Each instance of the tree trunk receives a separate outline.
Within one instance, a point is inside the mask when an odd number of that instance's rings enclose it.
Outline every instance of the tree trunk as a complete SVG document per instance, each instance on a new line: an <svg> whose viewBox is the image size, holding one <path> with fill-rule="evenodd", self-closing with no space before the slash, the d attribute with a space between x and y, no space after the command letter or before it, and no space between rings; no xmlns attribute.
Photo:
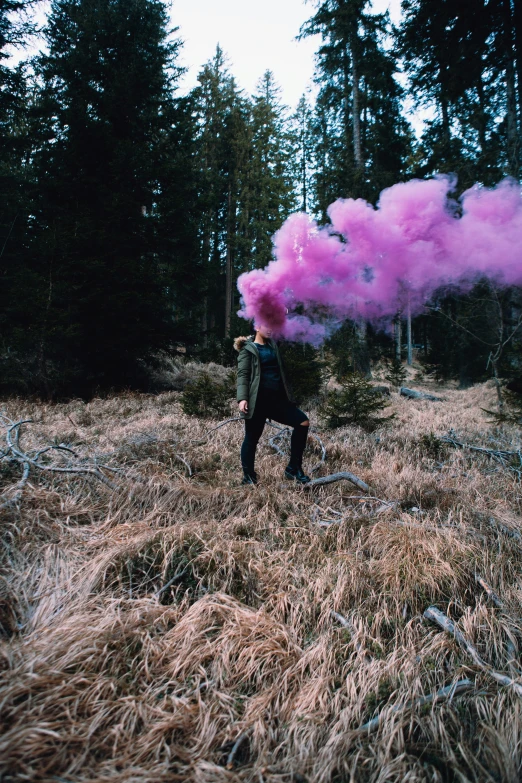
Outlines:
<svg viewBox="0 0 522 783"><path fill-rule="evenodd" d="M450 122L449 117L449 112L448 103L446 99L441 96L440 100L442 119L442 126L443 138L444 144L446 148L445 153L449 155L449 149L451 142Z"/></svg>
<svg viewBox="0 0 522 783"><path fill-rule="evenodd" d="M402 332L401 311L396 315L395 322L395 350L396 358L401 362L402 356Z"/></svg>
<svg viewBox="0 0 522 783"><path fill-rule="evenodd" d="M514 20L515 42L516 65L518 86L518 111L519 135L522 136L522 2L519 0L515 0L514 7Z"/></svg>
<svg viewBox="0 0 522 783"><path fill-rule="evenodd" d="M355 43L356 35L352 35L351 48L352 76L352 99L353 141L355 166L360 171L363 167L363 162L361 136L360 97L360 92L358 60Z"/></svg>
<svg viewBox="0 0 522 783"><path fill-rule="evenodd" d="M484 90L483 75L481 72L478 76L477 87L477 92L479 104L478 131L479 141L481 153L481 156L484 157L486 153L487 135L486 137L487 129L487 117Z"/></svg>
<svg viewBox="0 0 522 783"><path fill-rule="evenodd" d="M517 112L515 82L515 67L513 37L513 20L510 0L503 0L504 26L505 77L506 91L506 106L508 161L508 171L510 175L518 179L519 175L519 143L517 123Z"/></svg>
<svg viewBox="0 0 522 783"><path fill-rule="evenodd" d="M349 68L349 53L348 46L345 46L343 53L343 89L344 97L343 95L344 111L344 130L346 149L348 150L349 148L351 132L350 111L350 91Z"/></svg>
<svg viewBox="0 0 522 783"><path fill-rule="evenodd" d="M232 214L232 192L231 183L229 179L228 188L228 196L227 205L228 209L227 216L227 240L226 263L225 298L225 338L229 338L231 329L232 296L233 280L232 241L232 232L231 228Z"/></svg>
<svg viewBox="0 0 522 783"><path fill-rule="evenodd" d="M407 362L408 366L412 366L412 331L411 308L410 303L408 300L407 315Z"/></svg>

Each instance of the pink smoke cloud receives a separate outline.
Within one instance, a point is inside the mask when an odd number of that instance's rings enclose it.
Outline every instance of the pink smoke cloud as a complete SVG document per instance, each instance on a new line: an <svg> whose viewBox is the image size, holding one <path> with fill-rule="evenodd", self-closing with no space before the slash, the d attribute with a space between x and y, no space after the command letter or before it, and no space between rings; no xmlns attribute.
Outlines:
<svg viewBox="0 0 522 783"><path fill-rule="evenodd" d="M480 277L485 275L504 285L522 284L522 196L519 184L507 179L492 189L475 186L464 193L458 203L447 197L456 183L449 176L397 184L383 192L376 208L361 199L338 200L328 208L331 226L320 227L305 213L291 215L274 237L274 258L264 270L254 270L239 276L238 287L243 301L239 315L270 327L277 334L286 338L320 343L327 335L329 322L349 317L372 319L392 316L407 304L417 313L436 289L445 285L458 285L465 291Z"/></svg>

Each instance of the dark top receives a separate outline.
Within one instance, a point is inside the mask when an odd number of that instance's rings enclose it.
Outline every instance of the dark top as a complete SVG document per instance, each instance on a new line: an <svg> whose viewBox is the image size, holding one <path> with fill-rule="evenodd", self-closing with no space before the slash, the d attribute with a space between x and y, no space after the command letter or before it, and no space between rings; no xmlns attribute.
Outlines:
<svg viewBox="0 0 522 783"><path fill-rule="evenodd" d="M281 375L275 350L268 344L264 344L254 343L258 351L260 357L261 369L260 388L276 392L281 392L283 387Z"/></svg>

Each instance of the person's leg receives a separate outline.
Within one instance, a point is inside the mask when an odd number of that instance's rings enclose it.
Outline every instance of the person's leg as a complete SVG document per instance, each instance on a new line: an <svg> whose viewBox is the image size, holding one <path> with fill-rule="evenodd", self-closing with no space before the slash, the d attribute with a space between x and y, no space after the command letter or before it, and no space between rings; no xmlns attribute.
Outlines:
<svg viewBox="0 0 522 783"><path fill-rule="evenodd" d="M303 455L306 445L309 425L309 421L307 418L305 421L301 421L299 424L295 425L291 437L291 449L289 467L296 469L302 468L302 463Z"/></svg>
<svg viewBox="0 0 522 783"><path fill-rule="evenodd" d="M245 478L250 477L255 481L257 478L255 471L255 457L257 445L262 434L264 428L266 417L260 406L257 406L251 419L245 419L245 435L241 449L241 462Z"/></svg>
<svg viewBox="0 0 522 783"><path fill-rule="evenodd" d="M304 474L302 470L302 460L307 438L310 423L305 413L295 406L283 399L268 415L277 421L293 428L291 439L291 447L290 460L286 470L292 477L301 476L300 480L310 480Z"/></svg>

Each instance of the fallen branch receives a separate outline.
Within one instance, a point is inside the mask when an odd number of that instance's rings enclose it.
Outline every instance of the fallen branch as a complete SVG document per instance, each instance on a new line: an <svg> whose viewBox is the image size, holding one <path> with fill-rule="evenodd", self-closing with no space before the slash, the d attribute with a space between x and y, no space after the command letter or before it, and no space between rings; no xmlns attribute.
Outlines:
<svg viewBox="0 0 522 783"><path fill-rule="evenodd" d="M443 399L434 395L428 393L422 392L404 387L400 387L399 392L400 395L411 399L419 399L431 401L443 401Z"/></svg>
<svg viewBox="0 0 522 783"><path fill-rule="evenodd" d="M289 429L285 427L281 427L272 423L272 422L267 420L265 423L277 429L278 433L268 440L269 445L274 449L279 456L285 457L288 455L277 445L276 441L284 437L290 433Z"/></svg>
<svg viewBox="0 0 522 783"><path fill-rule="evenodd" d="M180 455L176 453L172 455L179 460L181 462L182 462L187 469L189 477L192 477L193 473L192 469L189 463Z"/></svg>
<svg viewBox="0 0 522 783"><path fill-rule="evenodd" d="M522 450L512 451L497 449L489 449L461 442L456 439L454 432L450 430L449 435L440 437L440 441L456 447L484 454L494 460L505 468L517 474L519 478L522 478ZM519 462L519 466L510 465L506 464L506 459L518 458Z"/></svg>
<svg viewBox="0 0 522 783"><path fill-rule="evenodd" d="M522 542L522 535L517 531L507 527L493 518L494 517L488 517L487 521L490 526L496 528L494 529L503 533L508 537L512 538L518 542Z"/></svg>
<svg viewBox="0 0 522 783"><path fill-rule="evenodd" d="M6 448L2 449L0 460L20 465L22 469L22 476L19 482L9 489L15 490L14 497L4 499L0 504L0 508L12 507L18 504L28 480L32 468L45 472L92 476L113 489L117 487L103 474L100 468L112 470L103 465L92 467L62 467L55 465L43 464L39 461L43 455L52 452L64 452L78 458L77 452L64 444L47 446L37 450L32 454L23 450L20 444L21 428L24 424L34 423L31 419L14 422L4 414L0 414L6 428L5 436L6 442ZM7 490L1 497L5 498Z"/></svg>
<svg viewBox="0 0 522 783"><path fill-rule="evenodd" d="M476 582L481 586L488 596L489 599L499 608L503 608L503 603L499 597L483 578L476 574Z"/></svg>
<svg viewBox="0 0 522 783"><path fill-rule="evenodd" d="M247 729L246 731L239 735L232 748L228 756L226 765L226 769L230 770L234 769L235 763L235 758L239 750L249 735L251 729Z"/></svg>
<svg viewBox="0 0 522 783"><path fill-rule="evenodd" d="M178 571L168 582L155 592L155 597L159 597L168 589L173 585L179 581L180 581L187 571L189 567L190 563L185 566L185 567L182 571Z"/></svg>
<svg viewBox="0 0 522 783"><path fill-rule="evenodd" d="M467 679L461 679L452 685L444 687L433 694L419 697L407 703L403 706L396 706L390 709L387 714L394 714L411 709L415 709L425 705L441 701L450 700L454 697L468 692L474 688L474 683ZM357 729L357 731L370 733L378 728L383 717L383 713L379 713L378 715Z"/></svg>
<svg viewBox="0 0 522 783"><path fill-rule="evenodd" d="M306 488L310 488L330 484L338 481L345 480L349 481L362 490L366 492L369 491L369 486L355 475L347 471L344 471L323 477L312 479L309 483L302 485Z"/></svg>
<svg viewBox="0 0 522 783"><path fill-rule="evenodd" d="M438 625L445 631L453 636L458 643L472 659L476 666L486 673L493 679L501 685L512 687L518 696L522 698L522 685L506 675L496 671L482 659L476 649L456 627L452 620L446 615L434 606L430 606L424 613L424 617Z"/></svg>
<svg viewBox="0 0 522 783"><path fill-rule="evenodd" d="M191 443L195 445L202 445L208 441L208 436L212 433L224 426L230 423L243 420L241 416L237 417L233 417L226 420L221 423L215 427L208 430L204 439L200 440L191 440Z"/></svg>
<svg viewBox="0 0 522 783"><path fill-rule="evenodd" d="M363 649L362 645L357 640L357 631L354 625L352 620L346 618L342 615L334 611L330 612L331 617L342 625L349 633L351 637L355 647L358 653L362 653ZM366 653L366 658L371 661L371 657Z"/></svg>

